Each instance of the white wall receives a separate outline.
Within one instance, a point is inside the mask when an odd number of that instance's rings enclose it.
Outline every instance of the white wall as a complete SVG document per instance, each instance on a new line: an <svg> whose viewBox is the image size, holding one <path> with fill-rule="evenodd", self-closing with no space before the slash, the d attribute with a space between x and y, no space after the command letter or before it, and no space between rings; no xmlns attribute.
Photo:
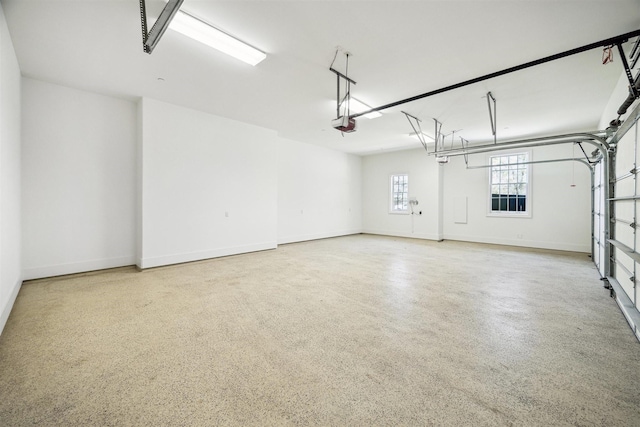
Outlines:
<svg viewBox="0 0 640 427"><path fill-rule="evenodd" d="M362 229L362 182L361 157L281 138L278 143L278 243L283 244L292 242L360 233Z"/></svg>
<svg viewBox="0 0 640 427"><path fill-rule="evenodd" d="M22 155L23 261L25 279L52 276L134 264L135 259L136 143L136 106L134 102L100 95L30 79L23 78Z"/></svg>
<svg viewBox="0 0 640 427"><path fill-rule="evenodd" d="M367 233L433 239L446 239L576 251L590 252L591 221L590 216L591 209L590 192L591 180L588 168L580 163L562 163L532 165L532 216L528 218L508 218L488 216L488 169L467 170L462 157L452 157L449 164L440 165L421 149L367 156L363 158L363 230ZM409 197L417 197L419 204L414 211L422 211L422 216L389 214L389 175L397 173L409 173ZM533 160L540 160L573 157L572 144L562 146L537 148L532 151ZM467 202L467 224L455 223L454 218L456 200L466 200ZM470 156L470 164L485 164L489 155ZM574 178L576 187L570 187ZM576 147L576 157L580 150Z"/></svg>
<svg viewBox="0 0 640 427"><path fill-rule="evenodd" d="M367 233L409 237L437 240L441 239L440 220L440 194L442 167L436 163L433 157L428 155L423 149L416 149L366 156L362 160L362 167L363 185L362 190L363 232ZM416 197L419 203L413 210L417 212L422 211L422 215L389 214L390 202L390 186L389 182L391 174L407 173L409 177L409 197Z"/></svg>
<svg viewBox="0 0 640 427"><path fill-rule="evenodd" d="M22 282L21 259L21 218L20 185L20 119L21 109L20 104L21 80L20 71L2 8L0 7L0 333L4 327Z"/></svg>
<svg viewBox="0 0 640 427"><path fill-rule="evenodd" d="M361 173L359 157L282 139L273 131L149 99L137 103L60 86L23 77L23 129L22 184L24 277L30 279L135 264L143 268L273 248L282 243L361 232Z"/></svg>
<svg viewBox="0 0 640 427"><path fill-rule="evenodd" d="M569 162L531 165L531 191L530 206L532 210L531 217L508 218L488 216L489 204L489 169L466 169L463 157L454 157L445 167L443 217L445 239L470 241L584 252L591 252L591 198L590 194L591 180L588 167L575 162ZM558 146L537 148L532 150L532 161L573 157L574 149L571 144ZM467 206L468 220L466 224L458 224L454 222L454 201L456 197L466 197L468 202ZM488 155L479 154L469 157L469 165L488 164ZM575 147L575 157L580 154L579 147ZM590 146L585 146L585 150L594 151ZM573 182L576 186L570 187Z"/></svg>
<svg viewBox="0 0 640 427"><path fill-rule="evenodd" d="M145 98L141 101L142 131L141 147L142 167L139 192L141 196L140 215L141 233L138 266L144 268L273 248L277 247L277 137L274 131Z"/></svg>

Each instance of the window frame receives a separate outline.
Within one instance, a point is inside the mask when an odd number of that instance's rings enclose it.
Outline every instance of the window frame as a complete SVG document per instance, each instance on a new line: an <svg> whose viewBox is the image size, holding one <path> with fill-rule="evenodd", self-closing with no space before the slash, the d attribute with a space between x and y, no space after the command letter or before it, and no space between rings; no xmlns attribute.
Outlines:
<svg viewBox="0 0 640 427"><path fill-rule="evenodd" d="M388 204L389 214L393 214L406 215L410 214L409 197L409 173L405 172L400 173L396 173L390 174L389 179L389 202ZM394 177L398 177L402 176L406 177L406 192L401 192L406 195L407 204L405 209L394 209Z"/></svg>
<svg viewBox="0 0 640 427"><path fill-rule="evenodd" d="M532 154L531 150L515 150L513 151L503 152L496 154L491 154L487 156L488 171L487 176L487 217L516 218L532 218L532 168L530 163L532 160ZM525 211L493 211L493 198L492 185L509 185L504 183L494 184L492 180L494 167L492 165L492 159L504 157L526 155L525 163L527 177L526 186ZM511 163L506 164L511 166Z"/></svg>

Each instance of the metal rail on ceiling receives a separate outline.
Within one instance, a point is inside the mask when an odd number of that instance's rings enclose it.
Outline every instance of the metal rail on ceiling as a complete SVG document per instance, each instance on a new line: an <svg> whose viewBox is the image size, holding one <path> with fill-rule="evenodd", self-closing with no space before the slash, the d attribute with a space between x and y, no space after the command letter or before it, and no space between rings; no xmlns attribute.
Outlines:
<svg viewBox="0 0 640 427"><path fill-rule="evenodd" d="M168 0L161 13L152 27L148 32L147 30L148 26L147 23L146 4L146 0L140 0L140 8L142 32L143 44L143 48L144 52L151 54L154 49L157 45L160 39L165 32L174 16L178 11L184 0Z"/></svg>
<svg viewBox="0 0 640 427"><path fill-rule="evenodd" d="M517 163L520 165L524 165L543 164L549 163L566 162L573 161L586 165L590 170L593 166L593 164L586 160L581 158L561 158L559 159L552 159L533 161L521 162ZM466 169L483 169L495 167L495 165L475 165L471 166L467 166Z"/></svg>
<svg viewBox="0 0 640 427"><path fill-rule="evenodd" d="M606 156L605 152L609 150L610 146L603 137L599 136L605 133L605 131L595 131L591 132L577 133L543 137L503 142L496 144L488 144L473 146L469 146L463 149L440 150L437 152L430 152L429 155L438 155L455 156L484 153L488 152L499 151L512 148L522 148L580 142L590 143L600 150Z"/></svg>
<svg viewBox="0 0 640 427"><path fill-rule="evenodd" d="M374 112L379 111L425 98L493 78L518 71L535 66L601 47L606 47L627 42L629 39L640 35L640 29L630 32L589 44L522 64L474 78L415 96L398 101L393 102L361 112L349 115L350 118L356 118Z"/></svg>

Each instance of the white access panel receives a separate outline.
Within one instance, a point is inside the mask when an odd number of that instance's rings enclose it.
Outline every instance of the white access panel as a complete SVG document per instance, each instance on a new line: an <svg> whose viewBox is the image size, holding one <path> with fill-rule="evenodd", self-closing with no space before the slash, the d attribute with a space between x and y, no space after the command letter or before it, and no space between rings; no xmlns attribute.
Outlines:
<svg viewBox="0 0 640 427"><path fill-rule="evenodd" d="M467 224L467 214L468 210L467 205L467 196L457 196L453 198L454 206L454 223L461 224Z"/></svg>

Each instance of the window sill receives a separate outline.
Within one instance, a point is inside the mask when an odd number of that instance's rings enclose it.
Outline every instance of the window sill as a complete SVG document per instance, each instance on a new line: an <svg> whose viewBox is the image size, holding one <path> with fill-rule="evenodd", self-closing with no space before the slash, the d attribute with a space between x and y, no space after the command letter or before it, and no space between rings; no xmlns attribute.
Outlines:
<svg viewBox="0 0 640 427"><path fill-rule="evenodd" d="M506 218L531 218L532 216L530 212L514 212L510 213L506 212L489 212L491 213L487 213L487 217Z"/></svg>
<svg viewBox="0 0 640 427"><path fill-rule="evenodd" d="M389 211L389 214L394 215L409 215L412 213L409 211Z"/></svg>

